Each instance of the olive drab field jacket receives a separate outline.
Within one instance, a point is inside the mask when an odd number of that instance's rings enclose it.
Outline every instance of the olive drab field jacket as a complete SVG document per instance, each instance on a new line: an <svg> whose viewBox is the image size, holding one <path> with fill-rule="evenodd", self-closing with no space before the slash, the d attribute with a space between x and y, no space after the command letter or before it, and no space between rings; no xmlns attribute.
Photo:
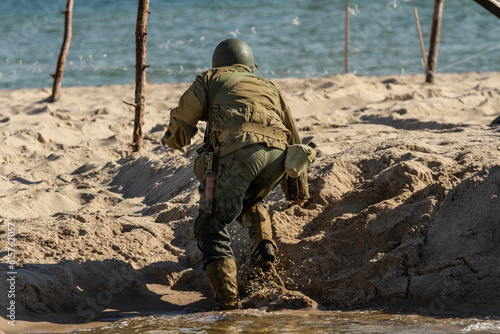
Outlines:
<svg viewBox="0 0 500 334"><path fill-rule="evenodd" d="M178 106L171 111L169 125L162 142L174 149L179 149L189 144L192 138L197 132L196 124L200 121L206 121L210 127L211 133L210 141L213 147L220 145L220 156L223 156L248 145L258 143L264 143L271 147L275 147L285 150L290 145L301 143L300 139L289 108L284 100L280 88L275 84L252 73L251 69L243 65L230 66L214 68L197 76L195 81L181 97ZM307 177L304 172L297 180L298 194L289 197L285 188L283 190L289 199L304 199L308 197ZM286 186L283 179L281 183L282 188Z"/></svg>

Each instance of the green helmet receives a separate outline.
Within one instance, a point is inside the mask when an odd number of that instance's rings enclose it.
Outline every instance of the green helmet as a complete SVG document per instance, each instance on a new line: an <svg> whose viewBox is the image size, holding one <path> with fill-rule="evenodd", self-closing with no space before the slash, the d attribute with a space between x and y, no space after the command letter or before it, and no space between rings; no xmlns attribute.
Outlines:
<svg viewBox="0 0 500 334"><path fill-rule="evenodd" d="M236 64L241 64L249 67L253 70L257 68L255 64L254 57L252 51L248 45L244 42L238 39L227 39L223 41L215 48L212 59L212 67L215 68L215 67L230 66Z"/></svg>

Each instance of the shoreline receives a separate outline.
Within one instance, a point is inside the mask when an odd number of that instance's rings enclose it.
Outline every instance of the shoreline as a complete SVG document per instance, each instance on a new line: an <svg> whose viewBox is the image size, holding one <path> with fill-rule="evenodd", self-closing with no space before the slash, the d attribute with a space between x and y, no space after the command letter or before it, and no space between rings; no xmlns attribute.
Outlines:
<svg viewBox="0 0 500 334"><path fill-rule="evenodd" d="M321 76L309 76L297 77L293 76L285 77L275 77L264 73L260 73L258 69L255 74L263 76L278 83L285 82L290 80L294 81L299 80L317 80L332 79L345 76L352 76L363 79L376 78L390 78L394 77L405 78L405 77L412 78L419 76L423 77L421 83L430 86L443 84L443 81L438 79L441 77L446 79L444 81L448 81L452 76L465 77L481 75L494 75L500 72L500 71L484 71L476 70L464 72L437 72L435 79L437 81L433 84L429 84L425 82L426 74L419 72L412 72L396 73L380 75L372 75L360 74L351 72L347 73L328 74ZM115 86L128 87L132 87L132 96L134 92L135 81L133 80L129 83L119 83L91 85L86 85L64 86L64 78L61 90L67 89L90 88L110 87ZM6 92L9 91L34 90L46 90L50 96L52 89L52 84L41 87L29 87L7 88L0 88L0 91ZM148 81L145 83L149 86L154 86L187 84L190 85L192 81L153 82ZM197 74L193 73L193 82Z"/></svg>

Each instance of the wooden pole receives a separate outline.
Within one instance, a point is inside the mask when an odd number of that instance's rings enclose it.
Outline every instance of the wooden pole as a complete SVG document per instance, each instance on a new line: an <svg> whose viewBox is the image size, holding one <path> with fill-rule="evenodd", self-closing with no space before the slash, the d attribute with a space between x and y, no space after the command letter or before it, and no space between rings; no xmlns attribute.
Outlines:
<svg viewBox="0 0 500 334"><path fill-rule="evenodd" d="M350 4L346 3L345 8L345 36L344 61L345 73L349 73L349 5Z"/></svg>
<svg viewBox="0 0 500 334"><path fill-rule="evenodd" d="M56 70L55 74L51 75L54 79L53 86L52 95L49 102L54 102L59 99L65 65L71 42L72 34L72 20L74 0L67 0L66 7L64 12L61 13L65 15L65 18L63 40L61 47L60 52L56 66Z"/></svg>
<svg viewBox="0 0 500 334"><path fill-rule="evenodd" d="M131 145L133 151L135 152L140 151L143 145L143 130L145 106L146 76L146 68L149 67L146 63L147 39L147 20L149 12L149 0L138 0L138 10L135 35L136 37L136 68L135 105L135 113L133 137L133 141Z"/></svg>
<svg viewBox="0 0 500 334"><path fill-rule="evenodd" d="M428 70L426 78L426 83L433 83L434 79L437 62L438 54L438 50L440 38L441 23L442 19L444 3L445 0L435 0L433 18L431 33L430 45L428 59Z"/></svg>
<svg viewBox="0 0 500 334"><path fill-rule="evenodd" d="M413 7L415 19L416 24L419 38L422 55L422 56L424 67L425 72L427 73L428 69L428 66L426 57L424 44L421 29L418 14L417 7Z"/></svg>

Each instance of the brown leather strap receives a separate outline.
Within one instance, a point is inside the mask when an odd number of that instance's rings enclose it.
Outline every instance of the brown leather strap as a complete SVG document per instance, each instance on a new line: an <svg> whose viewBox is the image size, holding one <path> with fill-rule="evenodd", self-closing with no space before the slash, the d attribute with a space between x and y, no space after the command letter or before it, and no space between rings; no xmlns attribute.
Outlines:
<svg viewBox="0 0 500 334"><path fill-rule="evenodd" d="M218 145L214 148L213 165L213 170L216 174L218 170L218 162L220 149L220 145Z"/></svg>

